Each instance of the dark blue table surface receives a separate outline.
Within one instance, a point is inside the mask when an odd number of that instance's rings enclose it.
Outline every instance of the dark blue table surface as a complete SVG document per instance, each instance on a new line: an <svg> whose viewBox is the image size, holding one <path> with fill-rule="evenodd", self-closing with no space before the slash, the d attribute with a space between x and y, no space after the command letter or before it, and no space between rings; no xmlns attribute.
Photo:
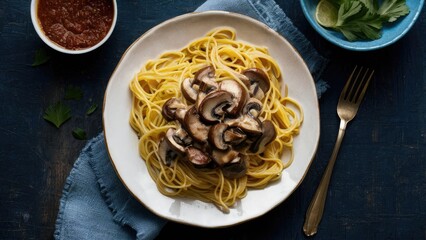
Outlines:
<svg viewBox="0 0 426 240"><path fill-rule="evenodd" d="M349 125L331 181L325 212L316 239L426 239L426 79L425 40L426 20L424 10L410 32L396 43L383 49L370 52L352 52L335 47L320 37L305 20L298 0L280 0L276 1L320 52L332 60L323 77L331 87L320 100L321 134L318 151L306 177L300 186L288 199L271 211L258 218L239 225L221 229L204 229L169 222L157 239L304 239L302 227L306 210L330 155L337 135L339 121L336 114L337 100L347 75L356 63L376 68L376 74L356 119ZM89 117L84 113L93 102L102 107L104 92L111 73L124 51L136 38L155 25L169 18L192 11L204 0L175 1L171 0L134 0L118 1L119 17L114 33L104 46L94 52L79 56L68 56L50 50L36 35L30 19L30 1L2 0L0 4L0 223L0 239L48 239L52 238L59 200L64 181L85 142L72 138L71 131L77 127L85 129L90 139L102 131L101 108ZM66 102L73 108L73 118L58 129L44 121L42 116L47 106L63 98L65 89L71 85L81 88L84 93L83 100ZM48 63L38 67L30 67L37 49L47 49L52 58Z"/></svg>

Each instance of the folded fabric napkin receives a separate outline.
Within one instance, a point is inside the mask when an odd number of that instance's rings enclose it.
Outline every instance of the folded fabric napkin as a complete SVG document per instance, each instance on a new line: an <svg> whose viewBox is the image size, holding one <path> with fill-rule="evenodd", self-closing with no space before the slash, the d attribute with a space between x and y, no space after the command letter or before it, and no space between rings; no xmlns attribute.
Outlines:
<svg viewBox="0 0 426 240"><path fill-rule="evenodd" d="M87 143L74 165L66 182L60 204L54 235L55 239L100 239L104 240L113 239L154 239L165 224L166 220L156 216L135 200L120 181L111 164L104 141L103 132ZM327 61L321 57L307 40L295 27L280 7L272 0L242 0L236 1L222 0L208 0L195 11L222 10L244 14L259 20L263 22L287 38L297 49L307 64L315 79L318 79ZM318 96L325 91L327 85L321 81L316 81Z"/></svg>

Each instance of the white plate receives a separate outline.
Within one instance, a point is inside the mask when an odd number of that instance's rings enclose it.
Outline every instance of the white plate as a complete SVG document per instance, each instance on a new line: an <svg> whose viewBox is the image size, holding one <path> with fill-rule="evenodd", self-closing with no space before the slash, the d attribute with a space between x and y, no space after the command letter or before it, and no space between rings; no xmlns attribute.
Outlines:
<svg viewBox="0 0 426 240"><path fill-rule="evenodd" d="M148 31L135 41L127 50L118 64L110 79L105 93L103 111L103 119L106 143L112 162L119 177L130 192L145 206L156 214L167 219L187 224L205 227L221 227L236 224L260 216L273 208L284 200L294 191L304 178L315 153L319 138L319 111L314 82L308 69L302 58L296 51L284 38L264 24L245 16L228 12L210 11L212 12L195 13L179 16L162 23ZM295 158L291 166L283 171L281 180L261 190L249 190L247 196L236 204L228 214L221 212L212 204L190 199L173 198L162 195L149 175L145 164L138 153L138 138L128 123L131 109L131 94L129 88L130 81L146 61L157 57L165 51L180 49L188 44L191 40L203 36L211 29L220 26L228 26L236 29L237 39L246 41L258 45L268 47L271 54L277 61L281 67L283 78L289 89L289 96L297 100L303 108L305 116L303 125L298 136L294 139L294 152Z"/></svg>

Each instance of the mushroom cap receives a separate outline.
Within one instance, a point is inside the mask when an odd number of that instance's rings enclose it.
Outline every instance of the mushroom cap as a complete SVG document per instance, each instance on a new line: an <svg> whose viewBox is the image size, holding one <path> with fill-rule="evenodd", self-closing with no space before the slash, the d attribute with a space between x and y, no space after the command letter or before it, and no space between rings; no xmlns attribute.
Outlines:
<svg viewBox="0 0 426 240"><path fill-rule="evenodd" d="M194 78L195 84L200 84L203 80L204 79L208 78L210 79L214 79L215 75L215 70L213 66L209 66L202 68L195 73Z"/></svg>
<svg viewBox="0 0 426 240"><path fill-rule="evenodd" d="M245 155L240 153L240 154L230 162L222 167L222 172L225 177L231 179L236 179L245 176L247 171L247 161L248 157Z"/></svg>
<svg viewBox="0 0 426 240"><path fill-rule="evenodd" d="M230 145L237 145L246 140L247 138L247 136L240 128L236 127L228 127L223 134L223 138L224 142Z"/></svg>
<svg viewBox="0 0 426 240"><path fill-rule="evenodd" d="M198 93L198 90L193 87L193 79L187 78L185 79L184 79L181 85L181 91L184 97L188 102L193 103L196 101Z"/></svg>
<svg viewBox="0 0 426 240"><path fill-rule="evenodd" d="M201 92L199 92L199 93L196 100L195 105L196 110L199 111L199 109L200 105L203 100L207 95L207 93Z"/></svg>
<svg viewBox="0 0 426 240"><path fill-rule="evenodd" d="M211 158L201 150L195 147L191 146L190 146L186 148L186 157L190 163L191 162L195 167L204 167L208 165L211 161Z"/></svg>
<svg viewBox="0 0 426 240"><path fill-rule="evenodd" d="M199 85L199 91L202 92L208 93L218 88L218 84L215 80L215 69L211 66L207 66L197 71L194 76L194 83Z"/></svg>
<svg viewBox="0 0 426 240"><path fill-rule="evenodd" d="M162 108L162 115L167 121L171 121L176 119L175 116L176 110L179 109L185 109L186 107L187 106L178 99L173 97L173 98L168 99L164 104Z"/></svg>
<svg viewBox="0 0 426 240"><path fill-rule="evenodd" d="M195 108L196 107L191 107L186 113L184 118L184 122L183 125L191 137L195 140L201 142L206 142L208 138L208 134L210 126L205 125L202 121L201 123L200 117Z"/></svg>
<svg viewBox="0 0 426 240"><path fill-rule="evenodd" d="M183 125L184 120L187 110L186 108L178 108L180 109L176 109L175 116L175 118L179 123Z"/></svg>
<svg viewBox="0 0 426 240"><path fill-rule="evenodd" d="M198 107L198 111L203 120L209 123L213 123L218 122L222 119L225 114L225 109L232 105L232 94L226 91L218 90L206 95Z"/></svg>
<svg viewBox="0 0 426 240"><path fill-rule="evenodd" d="M241 86L238 82L234 80L229 79L227 80L223 80L219 85L219 90L223 90L228 92L232 94L232 100L233 104L227 109L227 112L231 115L238 115L245 104L247 99L249 98L249 94L244 87Z"/></svg>
<svg viewBox="0 0 426 240"><path fill-rule="evenodd" d="M265 93L269 90L270 86L270 82L269 78L266 73L262 70L258 68L250 68L243 71L243 75L245 75L250 81L250 83L257 82L264 93Z"/></svg>
<svg viewBox="0 0 426 240"><path fill-rule="evenodd" d="M186 146L182 145L176 141L175 132L176 134L176 129L174 128L169 128L166 133L165 138L166 142L168 143L170 148L174 151L179 154L183 154L185 151L185 147Z"/></svg>
<svg viewBox="0 0 426 240"><path fill-rule="evenodd" d="M267 75L263 70L256 68L250 68L243 71L242 74L248 78L250 83L250 87L249 87L251 95L260 100L262 100L264 96L268 91L270 88L270 81Z"/></svg>
<svg viewBox="0 0 426 240"><path fill-rule="evenodd" d="M243 115L238 118L234 119L226 119L223 121L229 125L229 126L233 127L237 127L241 129L242 131L248 135L260 135L262 132L261 123L258 118L255 118L248 115Z"/></svg>
<svg viewBox="0 0 426 240"><path fill-rule="evenodd" d="M258 117L262 109L263 105L261 101L256 98L250 98L246 103L242 111L242 114L246 114L256 118L257 117Z"/></svg>
<svg viewBox="0 0 426 240"><path fill-rule="evenodd" d="M267 145L275 139L277 135L274 125L271 120L264 120L262 123L262 135L251 145L250 150L251 152L256 153L260 153L264 151L265 150L265 146Z"/></svg>
<svg viewBox="0 0 426 240"><path fill-rule="evenodd" d="M172 162L178 157L178 154L173 150L165 139L166 138L162 138L160 141L158 149L158 155L162 163L167 166L171 166Z"/></svg>
<svg viewBox="0 0 426 240"><path fill-rule="evenodd" d="M238 156L239 152L232 149L229 149L225 151L216 149L213 149L211 153L211 156L218 166L222 166L230 162L236 158Z"/></svg>
<svg viewBox="0 0 426 240"><path fill-rule="evenodd" d="M208 93L218 89L219 84L216 82L214 78L212 79L208 78L204 78L200 84L199 87L199 91L206 93Z"/></svg>
<svg viewBox="0 0 426 240"><path fill-rule="evenodd" d="M224 132L228 129L228 125L224 123L218 123L210 128L210 129L208 137L209 143L219 150L226 150L230 147L225 141L224 136Z"/></svg>
<svg viewBox="0 0 426 240"><path fill-rule="evenodd" d="M178 128L173 135L173 138L176 142L177 143L182 146L189 146L193 141L189 134L188 133L185 129L181 127L182 128Z"/></svg>

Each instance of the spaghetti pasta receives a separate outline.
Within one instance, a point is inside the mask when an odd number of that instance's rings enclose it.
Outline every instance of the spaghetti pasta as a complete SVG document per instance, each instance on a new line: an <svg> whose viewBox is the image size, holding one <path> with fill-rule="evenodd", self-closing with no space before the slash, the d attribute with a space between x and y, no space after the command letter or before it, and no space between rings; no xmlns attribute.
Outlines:
<svg viewBox="0 0 426 240"><path fill-rule="evenodd" d="M220 27L212 30L202 37L191 42L185 47L177 51L169 51L162 54L156 59L149 60L131 82L130 87L133 98L133 102L130 119L130 124L139 137L139 151L142 158L146 163L147 168L159 191L163 194L169 196L182 196L213 203L226 213L234 205L236 201L246 196L248 188L264 188L271 182L279 179L282 171L293 162L293 139L298 133L303 120L303 110L297 102L287 96L287 89L281 95L281 72L277 63L269 54L267 48L256 46L236 39L236 31L228 27ZM167 121L162 115L162 107L169 98L176 98L187 103L180 89L182 82L187 78L194 78L194 73L207 66L212 66L215 70L215 78L217 82L232 79L248 90L246 85L241 80L241 73L247 68L257 68L263 70L267 75L270 81L270 87L262 100L262 110L259 118L272 121L277 134L276 138L259 154L248 153L248 166L245 176L234 179L226 178L219 168L200 170L182 159L169 166L163 164L158 153L159 142L169 128L176 127L176 123ZM284 162L281 158L284 152L288 152L288 158Z"/></svg>

